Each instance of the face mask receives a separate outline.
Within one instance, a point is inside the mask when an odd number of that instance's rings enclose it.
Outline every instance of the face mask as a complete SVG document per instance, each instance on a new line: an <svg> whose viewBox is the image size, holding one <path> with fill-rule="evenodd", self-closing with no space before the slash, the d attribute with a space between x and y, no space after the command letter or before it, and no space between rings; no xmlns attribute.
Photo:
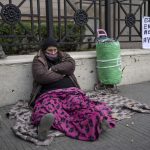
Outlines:
<svg viewBox="0 0 150 150"><path fill-rule="evenodd" d="M57 54L53 54L45 53L46 58L51 61L57 61L58 59L58 54L56 53Z"/></svg>

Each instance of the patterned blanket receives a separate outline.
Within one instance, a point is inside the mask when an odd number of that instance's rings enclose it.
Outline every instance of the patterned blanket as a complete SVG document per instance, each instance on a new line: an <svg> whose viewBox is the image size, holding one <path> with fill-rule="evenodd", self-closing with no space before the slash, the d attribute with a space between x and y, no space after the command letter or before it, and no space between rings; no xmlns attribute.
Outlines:
<svg viewBox="0 0 150 150"><path fill-rule="evenodd" d="M13 132L18 136L23 139L34 143L37 145L48 145L53 141L54 137L60 136L64 136L64 134L58 131L54 130L50 130L49 132L48 139L42 142L37 139L37 127L33 126L31 123L31 116L32 112L31 109L29 109L27 101L19 100L11 109L8 114L10 116L8 117L16 120L15 126L12 127ZM90 92L87 92L87 97L88 95L91 99L92 100L97 101L104 102L111 107L112 111L112 116L117 120L121 120L126 118L130 118L135 112L148 113L150 113L150 107L147 105L131 99L129 99L126 97L121 96L117 94L110 94L109 92L105 91L94 91Z"/></svg>

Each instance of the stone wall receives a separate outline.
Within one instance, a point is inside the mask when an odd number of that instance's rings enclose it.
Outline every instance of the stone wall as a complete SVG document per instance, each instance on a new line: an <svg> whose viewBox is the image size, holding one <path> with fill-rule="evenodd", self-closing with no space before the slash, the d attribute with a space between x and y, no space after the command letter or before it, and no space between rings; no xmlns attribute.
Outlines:
<svg viewBox="0 0 150 150"><path fill-rule="evenodd" d="M31 65L34 55L19 55L17 56L10 56L5 59L1 59L0 62L0 94L0 106L2 106L14 103L19 99L23 99L27 100L29 99L32 87L32 80ZM150 81L150 58L150 50L144 50L136 49L132 50L130 49L128 50L122 50L122 69L124 69L122 79L120 85L131 84L139 83L145 81ZM69 54L76 60L76 69L75 74L80 85L83 90L88 91L93 90L94 86L97 82L98 81L97 77L96 64L96 55L95 51L91 51L93 52L73 52Z"/></svg>

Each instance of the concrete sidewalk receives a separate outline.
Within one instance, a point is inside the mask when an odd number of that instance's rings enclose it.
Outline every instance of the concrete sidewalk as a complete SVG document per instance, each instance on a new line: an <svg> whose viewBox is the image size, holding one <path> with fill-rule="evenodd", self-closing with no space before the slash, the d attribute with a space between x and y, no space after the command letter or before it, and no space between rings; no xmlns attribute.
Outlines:
<svg viewBox="0 0 150 150"><path fill-rule="evenodd" d="M120 91L120 95L126 96L126 97L134 99L144 103L145 101L145 103L150 105L150 80L149 82L145 82L137 84L134 84L122 86L119 87Z"/></svg>
<svg viewBox="0 0 150 150"><path fill-rule="evenodd" d="M2 128L0 128L0 150L149 150L150 148L150 114L145 114L137 113L134 115L129 119L125 119L121 121L117 122L117 124L116 128L112 129L109 130L102 134L97 141L93 142L89 142L81 141L69 138L70 137L61 137L55 138L55 139L50 146L42 146L38 147L33 144L20 139L17 137L15 137L10 128L11 124L12 124L10 120L6 119L5 114L10 107L11 106L7 106L5 107L1 107L0 110L0 115L1 113L3 119ZM119 87L120 93L120 95L126 96L126 97L134 99L142 103L145 103L150 105L150 82L146 82L138 84L121 86Z"/></svg>

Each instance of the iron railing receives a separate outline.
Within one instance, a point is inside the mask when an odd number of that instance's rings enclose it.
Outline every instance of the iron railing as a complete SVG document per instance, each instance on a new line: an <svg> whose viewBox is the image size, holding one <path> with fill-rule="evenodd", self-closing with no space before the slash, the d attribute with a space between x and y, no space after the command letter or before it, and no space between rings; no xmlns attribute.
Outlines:
<svg viewBox="0 0 150 150"><path fill-rule="evenodd" d="M116 3L113 4L113 37L117 39L119 39L120 42L141 42L142 40L142 17L145 16L150 16L150 1L148 0L139 1L131 0L126 1L122 2L119 2L119 0L116 0Z"/></svg>
<svg viewBox="0 0 150 150"><path fill-rule="evenodd" d="M119 40L121 42L132 42L134 41L141 42L141 22L142 16L150 16L150 0L81 0L77 1L71 0L56 0L58 1L50 0L8 0L6 1L0 1L0 44L7 50L14 47L18 46L15 50L19 52L21 49L25 49L25 53L30 49L36 50L43 39L43 38L52 36L56 38L60 44L60 46L69 45L68 50L72 45L76 45L70 50L75 50L84 44L89 46L91 43L95 43L97 34L97 28L104 28L107 32L109 36Z"/></svg>

